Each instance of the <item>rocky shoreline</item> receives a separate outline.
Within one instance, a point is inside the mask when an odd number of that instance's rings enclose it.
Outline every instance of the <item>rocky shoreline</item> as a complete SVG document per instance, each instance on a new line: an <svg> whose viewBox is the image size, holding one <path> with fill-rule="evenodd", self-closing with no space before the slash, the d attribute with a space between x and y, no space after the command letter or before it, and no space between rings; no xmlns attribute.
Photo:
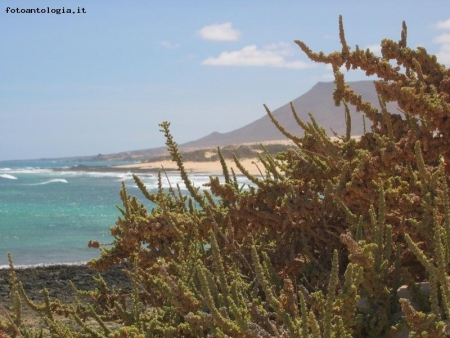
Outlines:
<svg viewBox="0 0 450 338"><path fill-rule="evenodd" d="M43 300L42 289L48 289L49 295L52 300L57 298L63 303L71 303L75 301L77 295L68 282L71 280L78 290L92 290L99 287L93 277L98 276L99 272L90 269L85 265L54 265L50 266L26 268L20 268L15 270L17 277L22 283L25 291L29 298L34 301L39 302ZM124 266L119 266L100 273L104 279L109 288L122 288L126 290L131 290L131 282L129 277L123 272ZM10 269L0 269L0 304L9 309L12 304ZM24 305L25 314L32 315L32 312Z"/></svg>

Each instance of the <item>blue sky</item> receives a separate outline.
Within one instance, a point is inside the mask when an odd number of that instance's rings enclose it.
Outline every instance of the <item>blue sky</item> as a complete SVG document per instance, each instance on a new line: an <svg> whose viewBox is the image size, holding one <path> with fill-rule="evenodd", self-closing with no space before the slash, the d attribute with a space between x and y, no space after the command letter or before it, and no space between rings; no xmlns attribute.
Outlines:
<svg viewBox="0 0 450 338"><path fill-rule="evenodd" d="M422 0L376 1L233 1L161 1L83 0L51 1L0 0L0 160L40 158L103 154L161 146L165 143L157 123L171 121L173 135L179 144L203 137L214 131L228 132L264 116L264 102L273 110L303 94L319 81L332 81L331 70L325 66L311 63L292 41L296 39L304 40L314 51L331 52L340 48L338 36L338 15L343 14L347 40L350 46L371 47L376 51L383 37L399 40L402 20L408 24L408 44L412 47L423 46L450 67L450 6L447 0L427 2ZM28 14L6 13L6 7L24 9L31 8L85 8L86 14ZM347 80L364 80L364 74L349 73Z"/></svg>

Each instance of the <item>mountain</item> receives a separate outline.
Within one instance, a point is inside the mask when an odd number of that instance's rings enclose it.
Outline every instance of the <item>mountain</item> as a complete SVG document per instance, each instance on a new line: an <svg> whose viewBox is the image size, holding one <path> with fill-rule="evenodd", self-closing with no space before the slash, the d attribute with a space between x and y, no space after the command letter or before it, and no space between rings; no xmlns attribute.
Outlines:
<svg viewBox="0 0 450 338"><path fill-rule="evenodd" d="M324 127L329 135L333 135L331 128L340 135L344 135L346 131L346 127L344 115L345 113L344 106L337 107L334 105L333 94L335 86L334 82L319 82L306 93L292 101L297 113L304 122L309 122L310 120L308 113L312 113L316 121L320 126ZM258 142L282 139L285 138L272 123L269 117L266 115L251 123L233 131L225 133L214 132L200 139L182 144L179 148L192 147L221 146L252 142ZM294 119L289 103L277 109L272 112L274 116L286 130L298 136L302 135L303 131ZM361 94L364 100L370 102L379 109L377 94L374 85L372 81L359 81L357 82L348 82L348 84L357 94ZM351 112L352 126L352 135L363 135L363 126L362 113L357 113L353 106L349 106ZM395 112L396 105L392 104L388 104L388 108L391 112ZM366 118L366 128L370 130L370 121Z"/></svg>
<svg viewBox="0 0 450 338"><path fill-rule="evenodd" d="M333 135L331 128L340 135L344 135L346 131L345 119L344 117L345 111L343 106L336 107L333 100L334 82L319 82L307 92L292 101L297 113L304 122L310 122L308 113L312 113L316 121L320 126L324 127L329 135ZM184 152L202 148L209 148L220 146L285 139L273 124L266 114L259 119L238 129L225 133L214 132L202 138L179 145L180 150ZM88 158L95 161L102 160L143 160L157 156L167 155L166 147L155 148L104 155L100 155ZM303 131L293 118L289 102L272 112L275 118L291 133L299 136L303 135ZM357 94L361 94L364 100L370 102L375 106L379 108L377 95L373 81L348 82L348 84ZM353 106L349 106L351 112L352 128L352 135L363 135L363 128L362 113L357 113ZM396 112L396 104L389 103L387 108L392 112ZM371 122L366 118L366 129L370 130ZM82 160L88 160L85 156Z"/></svg>

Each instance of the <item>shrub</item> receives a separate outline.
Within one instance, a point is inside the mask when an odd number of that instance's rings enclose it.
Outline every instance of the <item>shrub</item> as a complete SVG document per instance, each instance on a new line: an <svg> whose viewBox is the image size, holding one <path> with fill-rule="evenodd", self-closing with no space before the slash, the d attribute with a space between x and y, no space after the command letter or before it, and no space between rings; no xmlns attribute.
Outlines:
<svg viewBox="0 0 450 338"><path fill-rule="evenodd" d="M382 40L382 57L357 47L352 52L346 43L341 17L339 27L342 50L328 54L312 52L302 41L295 41L311 60L332 65L335 77L334 101L346 111L347 133L333 142L310 115L310 122L301 121L292 105L293 116L306 133L302 138L291 135L275 120L266 106L267 113L280 131L295 143L295 147L273 157L266 151L262 156L265 173L262 178L250 175L235 156L236 165L254 183L247 190L240 189L234 172L228 169L219 148L225 183L213 176L207 185L211 190L202 192L190 181L166 121L160 124L169 151L190 194L163 190L159 174L159 191L150 193L136 175L134 179L146 198L158 206L150 211L123 187L120 194L123 205L119 219L111 230L114 240L113 247L101 247L101 256L88 264L100 271L122 262L131 263L132 267L125 271L133 280L134 290L128 303L119 301L120 294L105 288L88 292L98 303L79 309L47 300L40 306L53 336L133 337L177 336L244 337L392 337L407 332L414 336L439 337L447 334L450 314L450 285L448 271L450 255L450 215L448 182L450 171L450 71L422 48L412 49L406 45L407 28L404 23L400 41ZM382 109L377 109L346 85L341 67L363 70L368 76L377 75L376 87ZM359 140L351 138L351 117L347 105L352 105L370 121L371 127ZM20 326L20 311L16 310L2 326L7 332L32 332ZM78 325L78 332L54 318L54 312L69 314ZM396 102L404 116L386 111L386 102ZM15 309L20 306L20 284L14 281ZM92 319L96 325L83 322L83 317ZM407 287L410 297L402 298Z"/></svg>

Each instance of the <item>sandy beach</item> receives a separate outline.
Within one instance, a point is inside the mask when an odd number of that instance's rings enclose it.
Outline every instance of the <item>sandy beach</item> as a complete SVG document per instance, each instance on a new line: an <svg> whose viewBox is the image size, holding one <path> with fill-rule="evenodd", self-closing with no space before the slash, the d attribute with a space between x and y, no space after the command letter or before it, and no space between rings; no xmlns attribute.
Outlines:
<svg viewBox="0 0 450 338"><path fill-rule="evenodd" d="M155 171L162 168L168 171L178 170L175 162L167 160L153 162L130 164L126 165L116 166L114 168L125 170L132 172L136 170L143 172L147 170L150 171ZM188 172L197 173L205 173L213 175L222 175L222 168L219 161L203 162L186 161L183 162L185 167ZM258 167L264 172L262 164L256 157L252 159L239 160L243 166L250 174L255 175L260 174ZM242 174L233 160L226 160L229 171L231 167L237 175Z"/></svg>
<svg viewBox="0 0 450 338"><path fill-rule="evenodd" d="M132 164L123 165L112 167L121 170L126 170L139 172L152 171L154 172L162 168L169 171L177 170L176 163L170 160L163 160L159 161L154 161ZM188 172L202 173L206 173L214 175L222 175L222 169L220 161L204 161L200 162L196 161L183 161L184 166ZM249 173L253 175L257 175L264 171L263 165L257 157L253 158L239 159L240 162ZM293 141L286 139L282 140L278 140L253 143L244 143L241 145L257 145L261 144L266 145L273 144L294 145ZM233 168L237 175L242 174L232 159L225 159L228 168ZM337 141L338 137L329 137L333 141ZM352 136L352 138L358 140L361 136ZM216 152L210 152L210 156L216 154Z"/></svg>
<svg viewBox="0 0 450 338"><path fill-rule="evenodd" d="M162 168L168 171L178 170L175 162L170 160L162 160L158 161L152 161L140 163L115 166L113 168L125 170L140 172L150 171L154 172ZM220 161L187 161L183 160L183 164L188 172L197 173L205 173L213 175L222 175L222 169ZM257 175L265 171L258 157L253 158L239 159L240 162L249 173L253 175ZM284 139L282 140L278 140L250 143L244 143L235 146L241 145L246 146L278 144L287 145L291 145L295 144L290 140ZM226 159L225 161L229 169L233 168L234 172L238 175L243 173L238 169L234 160L232 159ZM211 156L218 154L215 150L211 151L205 150L205 153ZM190 152L197 149L189 149Z"/></svg>

